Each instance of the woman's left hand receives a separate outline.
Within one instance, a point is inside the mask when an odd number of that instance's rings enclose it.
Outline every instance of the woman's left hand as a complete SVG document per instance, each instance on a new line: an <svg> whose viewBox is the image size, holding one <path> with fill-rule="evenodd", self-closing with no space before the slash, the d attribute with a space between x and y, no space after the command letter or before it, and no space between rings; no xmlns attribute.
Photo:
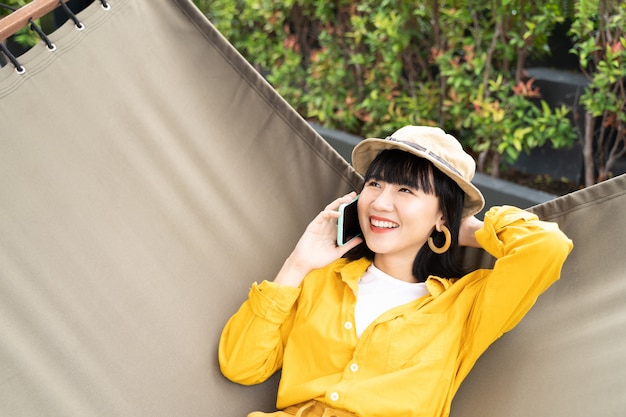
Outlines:
<svg viewBox="0 0 626 417"><path fill-rule="evenodd" d="M478 219L474 216L470 216L462 220L460 227L458 242L459 246L465 246L479 248L481 247L476 239L475 234L477 231L483 227L483 222Z"/></svg>

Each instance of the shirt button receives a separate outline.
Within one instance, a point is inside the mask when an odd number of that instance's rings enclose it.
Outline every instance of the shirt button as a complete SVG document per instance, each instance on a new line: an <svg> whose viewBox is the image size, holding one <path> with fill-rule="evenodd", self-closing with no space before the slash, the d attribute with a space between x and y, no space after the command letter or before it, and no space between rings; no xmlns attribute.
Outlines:
<svg viewBox="0 0 626 417"><path fill-rule="evenodd" d="M336 392L332 392L330 395L330 399L333 401L338 401L339 397L339 394Z"/></svg>
<svg viewBox="0 0 626 417"><path fill-rule="evenodd" d="M360 369L359 368L358 364L354 363L350 365L350 369L352 372L356 372Z"/></svg>
<svg viewBox="0 0 626 417"><path fill-rule="evenodd" d="M352 328L353 326L351 322L350 321L346 321L344 324L344 328L347 330L353 329Z"/></svg>

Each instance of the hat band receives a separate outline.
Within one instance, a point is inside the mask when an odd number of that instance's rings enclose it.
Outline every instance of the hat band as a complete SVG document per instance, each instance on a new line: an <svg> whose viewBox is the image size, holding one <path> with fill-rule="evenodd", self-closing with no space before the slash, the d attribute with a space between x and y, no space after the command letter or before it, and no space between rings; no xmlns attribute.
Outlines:
<svg viewBox="0 0 626 417"><path fill-rule="evenodd" d="M414 148L419 151L427 154L434 159L461 177L465 178L459 171L446 160L421 145L406 141L397 139L391 136L389 136L384 139L404 144Z"/></svg>

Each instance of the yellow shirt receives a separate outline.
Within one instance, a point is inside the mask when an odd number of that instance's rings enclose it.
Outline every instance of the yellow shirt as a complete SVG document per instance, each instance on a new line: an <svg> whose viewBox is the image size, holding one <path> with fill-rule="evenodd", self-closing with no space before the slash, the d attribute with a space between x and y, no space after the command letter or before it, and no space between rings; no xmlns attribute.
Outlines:
<svg viewBox="0 0 626 417"><path fill-rule="evenodd" d="M261 383L282 367L277 403L278 408L316 399L334 408L344 409L364 417L444 417L448 415L453 396L478 358L492 342L514 327L530 309L539 295L558 279L563 262L572 248L572 242L552 223L539 221L535 215L512 207L495 207L486 214L483 228L475 234L483 248L497 259L494 269L473 271L459 280L430 276L426 283L430 294L383 313L357 338L354 322L354 313L358 281L371 262L365 259L351 262L341 259L308 275L298 289L266 281L252 286L248 299L226 325L220 341L219 356L221 370L226 377L241 384Z"/></svg>

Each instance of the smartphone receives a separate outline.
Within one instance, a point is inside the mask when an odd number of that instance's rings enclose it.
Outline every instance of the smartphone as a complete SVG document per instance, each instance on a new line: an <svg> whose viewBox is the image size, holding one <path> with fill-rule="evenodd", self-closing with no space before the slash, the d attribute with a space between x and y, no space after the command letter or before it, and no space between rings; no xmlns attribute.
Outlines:
<svg viewBox="0 0 626 417"><path fill-rule="evenodd" d="M362 232L359 224L357 208L357 204L359 196L356 196L352 202L342 204L339 208L340 216L338 219L337 242L338 246L343 246L353 239L357 237L361 236Z"/></svg>

